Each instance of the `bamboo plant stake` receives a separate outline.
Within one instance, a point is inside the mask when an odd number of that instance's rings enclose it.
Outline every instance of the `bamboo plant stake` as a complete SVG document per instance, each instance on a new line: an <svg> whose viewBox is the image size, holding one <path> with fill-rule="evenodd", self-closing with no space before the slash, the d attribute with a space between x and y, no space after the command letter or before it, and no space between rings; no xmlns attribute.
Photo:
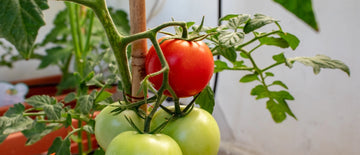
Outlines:
<svg viewBox="0 0 360 155"><path fill-rule="evenodd" d="M139 91L140 87L140 83L144 78L146 76L145 69L145 60L147 49L147 43L146 39L142 39L136 41L132 43L132 53L131 55L132 59L131 63L132 71L132 92L131 97L133 102L134 102L143 98L144 96L142 92L143 91ZM133 34L141 32L146 31L146 15L145 0L129 0L130 14L130 20L131 34ZM145 107L142 109L144 110L147 108Z"/></svg>

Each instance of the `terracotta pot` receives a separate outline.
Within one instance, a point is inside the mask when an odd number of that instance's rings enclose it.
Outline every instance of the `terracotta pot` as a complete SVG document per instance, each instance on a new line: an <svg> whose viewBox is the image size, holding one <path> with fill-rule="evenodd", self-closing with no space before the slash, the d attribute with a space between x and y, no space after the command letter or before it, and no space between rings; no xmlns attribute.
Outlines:
<svg viewBox="0 0 360 155"><path fill-rule="evenodd" d="M0 155L24 155L45 154L50 146L51 146L54 139L59 136L63 138L71 131L71 127L66 128L62 128L52 132L44 137L33 145L25 146L26 141L26 137L20 132L14 133L9 135L4 142L0 144ZM26 96L29 97L35 95L47 95L54 96L56 93L56 85L61 81L61 76L55 75L57 76L53 76L35 79L20 81L15 81L10 83L17 83L21 82L27 84L29 87L29 94ZM83 132L83 146L84 151L88 151L88 142L87 137L85 132ZM72 141L71 146L71 152L75 154L78 153L78 144ZM91 135L91 141L92 149L96 149L98 146L94 135ZM10 106L4 106L0 108L0 117L7 111ZM58 100L62 100L65 98L66 94L60 95L54 97ZM116 87L105 90L113 93L116 92ZM77 120L73 120L73 126L77 126L78 123ZM30 108L31 106L24 102L25 108ZM75 102L73 102L68 104L72 105L70 106L75 106ZM94 113L97 114L98 112Z"/></svg>

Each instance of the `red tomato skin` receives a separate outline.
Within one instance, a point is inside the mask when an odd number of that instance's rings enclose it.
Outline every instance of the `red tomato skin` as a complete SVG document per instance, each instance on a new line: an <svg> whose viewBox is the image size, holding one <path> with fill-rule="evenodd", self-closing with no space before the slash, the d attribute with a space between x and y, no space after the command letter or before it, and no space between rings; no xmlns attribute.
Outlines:
<svg viewBox="0 0 360 155"><path fill-rule="evenodd" d="M193 96L202 91L206 86L210 80L213 74L214 68L214 62L212 53L208 46L202 41L189 41L177 39L171 39L163 42L160 46L167 61L170 69L169 74L169 83L175 92L178 97L186 97ZM148 74L156 72L161 69L161 64L155 50L153 46L149 50L145 61L146 68L146 73ZM163 78L163 74L159 74L159 75L149 78L150 82L152 82L155 88L155 89L159 89L162 83ZM165 91L164 95L171 96L169 92Z"/></svg>

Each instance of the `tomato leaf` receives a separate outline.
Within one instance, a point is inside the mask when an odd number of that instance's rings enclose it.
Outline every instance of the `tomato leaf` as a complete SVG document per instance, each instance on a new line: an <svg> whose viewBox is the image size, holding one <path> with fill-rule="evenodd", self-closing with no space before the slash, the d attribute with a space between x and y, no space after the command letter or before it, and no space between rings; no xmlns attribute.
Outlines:
<svg viewBox="0 0 360 155"><path fill-rule="evenodd" d="M88 114L93 108L93 104L95 100L96 92L96 90L94 90L90 93L92 94L80 96L78 100L77 101L75 108L75 110L83 114Z"/></svg>
<svg viewBox="0 0 360 155"><path fill-rule="evenodd" d="M313 57L300 57L290 58L286 60L290 63L290 67L292 67L292 64L296 62L299 62L307 66L309 66L313 67L314 74L318 74L319 73L321 68L338 69L339 69L345 72L349 77L350 75L350 70L348 66L341 61L332 59L330 57L323 55L317 55Z"/></svg>
<svg viewBox="0 0 360 155"><path fill-rule="evenodd" d="M318 27L313 10L311 0L274 0L275 2L280 4L281 5L286 9L295 15L306 23L310 26L315 30L318 31L319 28Z"/></svg>
<svg viewBox="0 0 360 155"><path fill-rule="evenodd" d="M232 18L238 17L240 15L238 14L227 14L227 15L219 19L220 22L224 21L228 21Z"/></svg>
<svg viewBox="0 0 360 155"><path fill-rule="evenodd" d="M37 95L39 96L33 96L25 100L27 103L35 108L39 108L43 109L48 119L55 120L57 120L61 118L61 114L63 106L63 104L57 102L57 100L53 97L42 95L43 96Z"/></svg>
<svg viewBox="0 0 360 155"><path fill-rule="evenodd" d="M29 129L22 131L23 135L27 138L26 145L31 145L42 139L43 137L52 132L54 129L60 125L55 124L51 124L47 125L43 123L36 123L36 121L34 126L30 129Z"/></svg>
<svg viewBox="0 0 360 155"><path fill-rule="evenodd" d="M250 15L246 14L241 14L239 15L235 16L237 17L230 18L229 17L228 22L226 26L227 27L231 29L236 30L243 24L245 23L250 19Z"/></svg>
<svg viewBox="0 0 360 155"><path fill-rule="evenodd" d="M112 96L112 94L111 93L106 91L102 91L101 93L97 95L95 102L96 103L98 103L105 100L106 99Z"/></svg>
<svg viewBox="0 0 360 155"><path fill-rule="evenodd" d="M0 0L0 37L4 38L14 45L21 55L25 58L29 58L32 52L33 47L38 31L41 26L45 25L45 20L44 22L42 11L48 8L47 0Z"/></svg>
<svg viewBox="0 0 360 155"><path fill-rule="evenodd" d="M274 60L278 63L283 63L287 62L287 61L283 53L282 53L275 55L272 57L273 59Z"/></svg>
<svg viewBox="0 0 360 155"><path fill-rule="evenodd" d="M64 102L67 103L68 103L76 99L76 93L74 92L67 94L64 99Z"/></svg>
<svg viewBox="0 0 360 155"><path fill-rule="evenodd" d="M227 47L234 47L239 45L243 42L245 35L243 32L238 32L224 31L220 31L219 40L219 42L223 45Z"/></svg>
<svg viewBox="0 0 360 155"><path fill-rule="evenodd" d="M92 126L88 125L84 125L83 128L85 131L91 134L94 134L94 128Z"/></svg>
<svg viewBox="0 0 360 155"><path fill-rule="evenodd" d="M200 109L201 108L205 110L211 114L212 114L215 104L214 95L214 93L210 86L206 86L202 91L195 101L196 104L200 105Z"/></svg>
<svg viewBox="0 0 360 155"><path fill-rule="evenodd" d="M231 69L230 68L227 64L228 63L219 60L215 60L217 61L214 61L215 67L214 66L214 71L215 73L220 72L227 69Z"/></svg>
<svg viewBox="0 0 360 155"><path fill-rule="evenodd" d="M251 82L257 80L259 80L258 75L259 74L248 74L244 76L243 76L239 81L243 83Z"/></svg>
<svg viewBox="0 0 360 155"><path fill-rule="evenodd" d="M43 69L49 66L50 65L64 65L67 59L72 53L71 48L66 48L58 46L46 50L47 55L44 56L41 60L41 62L39 66L38 65L38 69Z"/></svg>
<svg viewBox="0 0 360 155"><path fill-rule="evenodd" d="M61 137L56 137L51 146L48 150L48 153L47 154L49 155L53 153L55 153L57 155L67 155L71 154L70 149L70 140L71 139L67 138L63 140L62 139Z"/></svg>
<svg viewBox="0 0 360 155"><path fill-rule="evenodd" d="M251 32L268 24L275 22L276 20L271 17L260 14L256 14L255 13L254 18L251 19L245 24L244 31L246 34Z"/></svg>
<svg viewBox="0 0 360 155"><path fill-rule="evenodd" d="M25 107L23 104L19 103L20 104L16 104L12 107L10 107L8 111L1 117L0 118L0 135L4 136L9 134L12 133L28 129L32 127L32 123L35 121L29 117L24 117L23 114Z"/></svg>
<svg viewBox="0 0 360 155"><path fill-rule="evenodd" d="M219 47L218 49L220 53L223 57L227 59L231 62L235 62L237 57L236 51L235 48L231 47L229 48L223 47Z"/></svg>
<svg viewBox="0 0 360 155"><path fill-rule="evenodd" d="M287 100L294 100L294 97L288 92L283 90L281 91L273 91L272 90L271 95L281 106L282 110L294 118L297 119L296 117L290 109L286 101Z"/></svg>
<svg viewBox="0 0 360 155"><path fill-rule="evenodd" d="M284 39L283 38L267 37L262 37L264 38L260 38L259 40L261 44L266 45L276 46L282 48L288 48L289 46L288 42Z"/></svg>
<svg viewBox="0 0 360 155"><path fill-rule="evenodd" d="M279 123L285 120L286 116L285 112L282 110L281 105L280 105L273 100L269 100L266 102L267 108L270 112L274 121L277 123Z"/></svg>
<svg viewBox="0 0 360 155"><path fill-rule="evenodd" d="M275 81L270 85L277 85L283 87L283 88L288 89L288 87L281 81Z"/></svg>
<svg viewBox="0 0 360 155"><path fill-rule="evenodd" d="M267 90L265 87L266 86L260 85L255 86L253 89L252 89L250 94L254 96L256 96L257 101L259 99L260 99L264 98L269 97L269 93L268 95Z"/></svg>
<svg viewBox="0 0 360 155"><path fill-rule="evenodd" d="M293 51L294 50L298 47L298 46L300 42L300 41L295 35L288 33L280 33L279 35L282 39L286 40L289 45Z"/></svg>

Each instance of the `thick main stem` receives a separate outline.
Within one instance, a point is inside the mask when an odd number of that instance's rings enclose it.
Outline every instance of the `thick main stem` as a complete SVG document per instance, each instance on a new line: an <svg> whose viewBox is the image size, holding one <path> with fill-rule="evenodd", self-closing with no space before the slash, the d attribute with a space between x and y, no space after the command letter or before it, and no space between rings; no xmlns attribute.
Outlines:
<svg viewBox="0 0 360 155"><path fill-rule="evenodd" d="M132 102L135 102L140 99L144 97L144 95L140 89L140 84L146 75L145 70L145 60L147 49L147 44L146 39L139 39L141 40L134 41L132 44L132 54L131 52L132 59L131 63L132 75L132 92L131 94L132 98ZM146 17L145 4L145 0L129 0L130 12L130 20L131 34L135 34L137 33L146 31ZM143 110L146 110L146 107L144 107Z"/></svg>

